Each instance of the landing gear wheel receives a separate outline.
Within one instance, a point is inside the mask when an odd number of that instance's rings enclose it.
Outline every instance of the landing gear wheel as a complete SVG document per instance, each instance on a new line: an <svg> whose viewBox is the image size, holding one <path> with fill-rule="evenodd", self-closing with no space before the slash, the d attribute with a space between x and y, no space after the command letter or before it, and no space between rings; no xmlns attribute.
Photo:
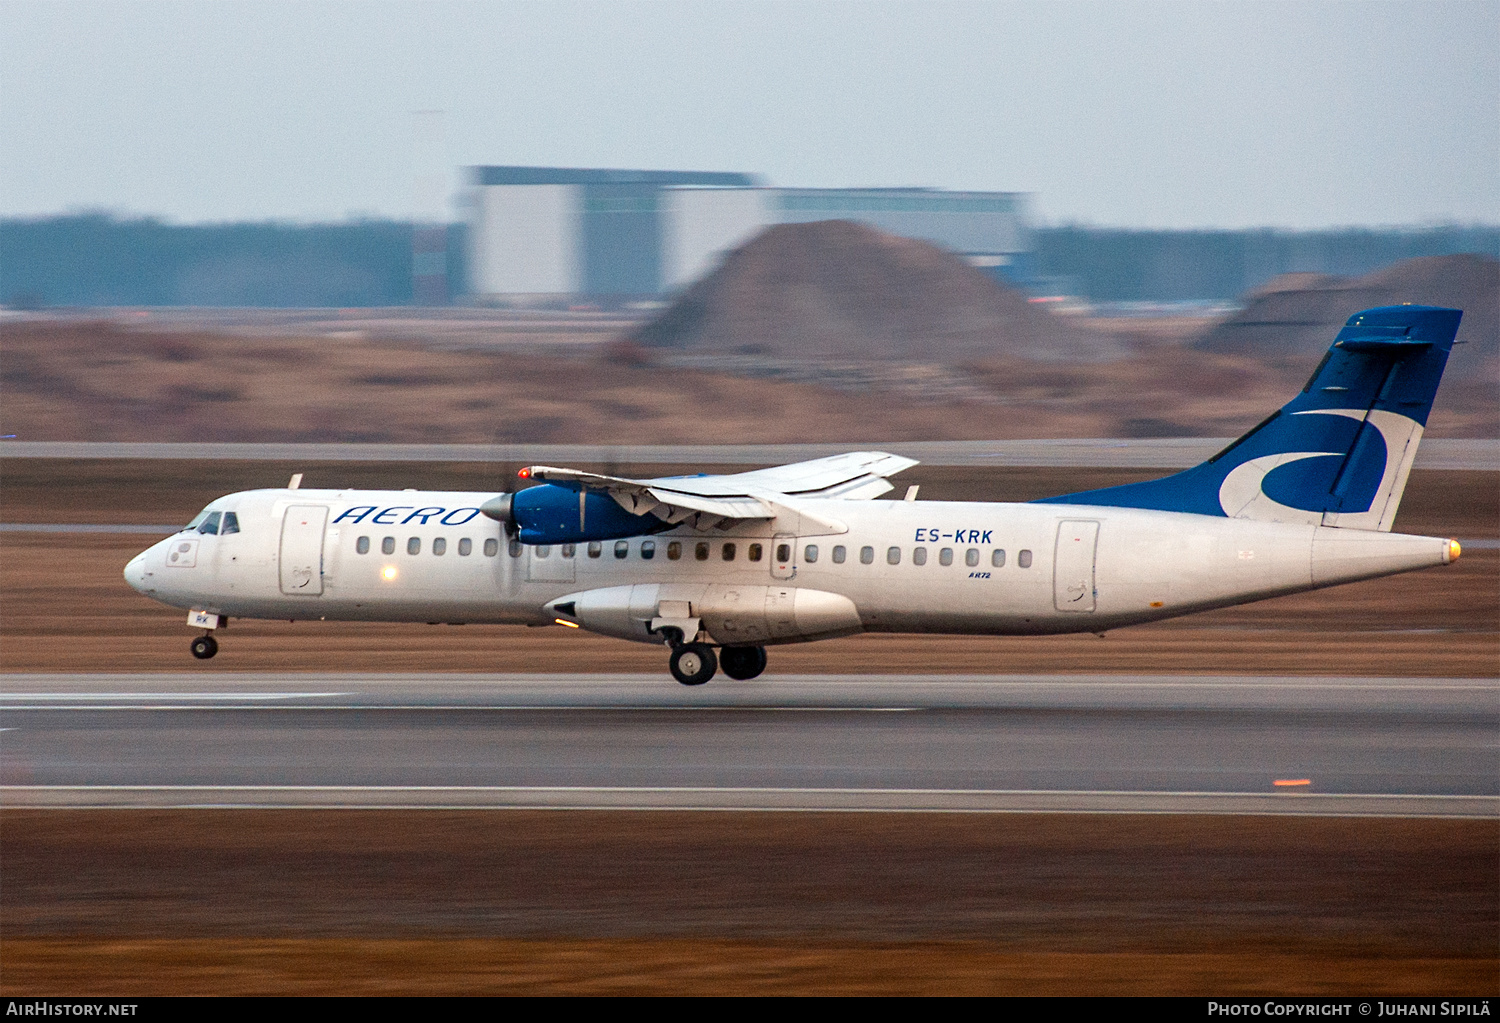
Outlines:
<svg viewBox="0 0 1500 1023"><path fill-rule="evenodd" d="M759 676L767 667L767 655L764 647L726 647L720 651L720 665L725 674L736 680L748 680Z"/></svg>
<svg viewBox="0 0 1500 1023"><path fill-rule="evenodd" d="M668 665L672 674L682 684L692 686L704 684L712 678L718 667L717 660L711 646L699 643L691 643L673 648Z"/></svg>
<svg viewBox="0 0 1500 1023"><path fill-rule="evenodd" d="M214 657L218 650L218 644L212 636L206 635L194 639L191 643L190 648L193 656L198 659L208 659Z"/></svg>

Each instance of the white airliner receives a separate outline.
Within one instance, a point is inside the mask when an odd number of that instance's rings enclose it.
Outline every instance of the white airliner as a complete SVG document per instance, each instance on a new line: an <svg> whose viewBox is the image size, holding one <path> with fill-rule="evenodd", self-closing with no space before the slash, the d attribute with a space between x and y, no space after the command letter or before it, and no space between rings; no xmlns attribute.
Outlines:
<svg viewBox="0 0 1500 1023"><path fill-rule="evenodd" d="M1370 309L1349 319L1301 394L1208 462L1164 479L1017 504L871 500L894 489L886 478L917 463L889 453L859 452L731 475L628 479L540 465L520 470L535 485L509 493L270 489L237 493L213 501L180 532L136 556L123 571L128 584L145 595L190 611L187 624L205 630L190 645L195 657L215 656L214 632L232 617L568 626L669 648L671 673L685 685L706 683L720 667L733 679L752 679L767 667L766 646L871 632L1018 634L1093 632L1451 562L1460 555L1457 541L1389 532L1462 312L1411 305Z"/></svg>

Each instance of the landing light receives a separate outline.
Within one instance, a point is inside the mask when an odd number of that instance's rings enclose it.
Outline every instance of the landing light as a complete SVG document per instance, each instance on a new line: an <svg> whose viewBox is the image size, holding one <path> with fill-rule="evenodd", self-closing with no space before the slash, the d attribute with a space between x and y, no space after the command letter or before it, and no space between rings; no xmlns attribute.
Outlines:
<svg viewBox="0 0 1500 1023"><path fill-rule="evenodd" d="M398 574L396 566L392 565L388 565L383 568L381 575L384 579L388 581L394 580Z"/></svg>
<svg viewBox="0 0 1500 1023"><path fill-rule="evenodd" d="M581 627L578 624L561 618L555 618L554 620L556 624L562 625L567 627L576 629Z"/></svg>
<svg viewBox="0 0 1500 1023"><path fill-rule="evenodd" d="M1458 540L1450 539L1448 542L1447 561L1450 563L1459 559L1461 552L1461 546Z"/></svg>

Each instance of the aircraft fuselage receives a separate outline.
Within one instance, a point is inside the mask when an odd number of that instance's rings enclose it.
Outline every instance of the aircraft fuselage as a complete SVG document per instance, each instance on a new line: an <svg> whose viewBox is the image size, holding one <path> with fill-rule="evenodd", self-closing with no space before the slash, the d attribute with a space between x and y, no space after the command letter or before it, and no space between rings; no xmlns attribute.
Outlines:
<svg viewBox="0 0 1500 1023"><path fill-rule="evenodd" d="M229 617L543 625L562 618L606 634L659 644L652 620L698 617L709 641L724 645L786 643L861 631L993 634L1093 632L1448 562L1457 550L1448 539L1127 508L1082 505L790 499L779 517L708 532L683 526L653 535L552 547L522 545L477 510L492 495L456 492L282 490L240 492L215 501L207 511L234 512L239 531L225 535L185 531L153 546L128 564L125 577L136 590L171 605ZM571 595L571 616L557 609Z"/></svg>

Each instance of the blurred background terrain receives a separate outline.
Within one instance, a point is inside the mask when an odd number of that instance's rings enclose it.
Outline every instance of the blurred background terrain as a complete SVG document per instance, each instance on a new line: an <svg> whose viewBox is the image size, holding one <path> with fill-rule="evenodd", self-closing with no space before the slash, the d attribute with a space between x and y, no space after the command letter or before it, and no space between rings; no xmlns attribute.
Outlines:
<svg viewBox="0 0 1500 1023"><path fill-rule="evenodd" d="M1417 257L1351 279L1320 274L1283 274L1231 303L1057 303L984 272L937 246L843 220L772 226L727 254L718 267L667 302L576 308L357 306L306 309L184 306L11 309L0 322L0 431L26 440L711 443L1236 435L1300 388L1341 323L1359 308L1405 301L1464 308L1463 326L1429 426L1432 437L1500 436L1500 261L1482 253Z"/></svg>

